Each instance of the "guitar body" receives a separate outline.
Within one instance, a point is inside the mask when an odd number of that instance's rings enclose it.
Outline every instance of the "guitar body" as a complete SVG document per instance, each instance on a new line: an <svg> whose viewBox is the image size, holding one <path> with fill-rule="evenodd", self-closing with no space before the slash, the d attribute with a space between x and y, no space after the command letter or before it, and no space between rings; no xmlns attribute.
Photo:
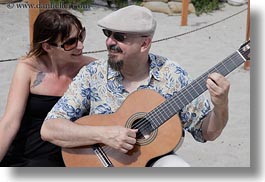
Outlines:
<svg viewBox="0 0 265 182"><path fill-rule="evenodd" d="M153 131L146 137L137 138L137 142L135 146L132 150L125 154L111 147L100 144L100 146L114 167L145 167L149 160L167 153L173 150L177 146L181 139L182 135L182 125L177 115L175 115L157 129ZM136 122L149 112L166 100L156 92L151 90L146 89L137 91L128 96L119 109L115 113L107 115L93 115L82 117L75 122L81 125L100 126L110 126L119 125L131 128L132 124ZM96 155L92 146L82 146L84 147L72 148L63 148L62 153L65 164L68 167L104 167L104 166L100 158Z"/></svg>
<svg viewBox="0 0 265 182"><path fill-rule="evenodd" d="M77 124L95 126L110 126L117 125L124 126L128 128L135 128L139 129L136 144L134 148L125 154L108 146L101 144L90 146L86 146L75 148L63 148L62 151L63 158L66 166L71 167L145 167L149 160L167 153L171 151L177 146L181 139L182 135L182 126L177 114L181 109L205 91L207 90L206 81L210 73L217 72L225 76L247 60L249 59L250 49L249 41L247 41L234 53L199 77L190 84L178 92L171 98L165 101L163 97L156 92L148 89L137 91L128 96L119 109L115 113L107 115L94 115L82 117L76 121Z"/></svg>

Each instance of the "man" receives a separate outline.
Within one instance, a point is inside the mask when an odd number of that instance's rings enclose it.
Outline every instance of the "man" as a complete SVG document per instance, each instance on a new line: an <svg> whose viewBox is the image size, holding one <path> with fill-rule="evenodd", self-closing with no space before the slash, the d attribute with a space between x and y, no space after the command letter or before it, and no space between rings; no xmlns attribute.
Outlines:
<svg viewBox="0 0 265 182"><path fill-rule="evenodd" d="M133 5L117 10L99 21L98 25L103 28L103 33L107 36L106 43L108 51L108 61L99 60L83 68L76 77L65 94L50 112L47 117L41 129L41 134L43 139L65 148L96 144L101 143L118 150L123 153L127 153L134 148L136 141L137 129L130 129L123 126L99 126L79 125L74 122L85 115L102 114L108 114L113 113L118 109L129 94L137 90L146 89L154 90L167 99L172 98L179 90L187 85L191 80L186 71L181 68L176 62L171 61L166 58L149 53L152 39L156 26L156 22L148 9ZM207 79L206 84L211 96L211 100L214 107L210 112L210 103L201 96L180 110L179 115L183 127L186 131L190 132L197 141L204 142L208 140L214 140L220 135L228 120L228 95L230 84L227 79L217 73L212 73ZM156 160L151 166L190 166L186 162L176 155L171 153Z"/></svg>

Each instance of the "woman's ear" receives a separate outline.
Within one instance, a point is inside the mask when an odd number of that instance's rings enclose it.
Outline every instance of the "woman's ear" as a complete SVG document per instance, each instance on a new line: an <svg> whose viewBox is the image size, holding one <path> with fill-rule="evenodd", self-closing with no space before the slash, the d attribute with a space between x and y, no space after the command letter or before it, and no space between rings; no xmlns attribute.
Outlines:
<svg viewBox="0 0 265 182"><path fill-rule="evenodd" d="M145 38L142 44L141 51L143 52L147 50L149 50L149 49L151 46L152 41L151 37L146 37L148 38Z"/></svg>
<svg viewBox="0 0 265 182"><path fill-rule="evenodd" d="M43 45L42 46L43 50L45 50L47 52L51 51L51 45L49 43L45 42L41 44Z"/></svg>

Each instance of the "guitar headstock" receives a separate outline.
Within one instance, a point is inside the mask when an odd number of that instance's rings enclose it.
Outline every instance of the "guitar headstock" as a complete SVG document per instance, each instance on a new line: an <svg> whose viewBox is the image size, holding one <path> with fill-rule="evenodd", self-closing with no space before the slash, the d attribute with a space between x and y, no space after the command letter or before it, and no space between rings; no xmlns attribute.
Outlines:
<svg viewBox="0 0 265 182"><path fill-rule="evenodd" d="M241 45L239 49L238 50L242 56L242 58L243 56L245 60L250 60L250 40L247 41Z"/></svg>

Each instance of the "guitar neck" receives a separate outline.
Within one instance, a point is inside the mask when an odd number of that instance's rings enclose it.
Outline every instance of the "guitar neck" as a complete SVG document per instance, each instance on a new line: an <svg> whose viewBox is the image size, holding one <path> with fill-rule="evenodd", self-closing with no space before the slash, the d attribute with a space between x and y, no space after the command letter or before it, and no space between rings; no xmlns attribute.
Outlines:
<svg viewBox="0 0 265 182"><path fill-rule="evenodd" d="M182 89L170 99L167 100L158 106L146 115L144 118L145 121L148 121L149 125L148 130L150 132L156 129L177 113L184 107L190 103L196 98L200 95L207 90L206 83L209 74L216 72L221 74L225 76L231 72L239 66L244 62L245 62L245 59L238 50L224 60L213 67L199 77L193 81L186 87Z"/></svg>

